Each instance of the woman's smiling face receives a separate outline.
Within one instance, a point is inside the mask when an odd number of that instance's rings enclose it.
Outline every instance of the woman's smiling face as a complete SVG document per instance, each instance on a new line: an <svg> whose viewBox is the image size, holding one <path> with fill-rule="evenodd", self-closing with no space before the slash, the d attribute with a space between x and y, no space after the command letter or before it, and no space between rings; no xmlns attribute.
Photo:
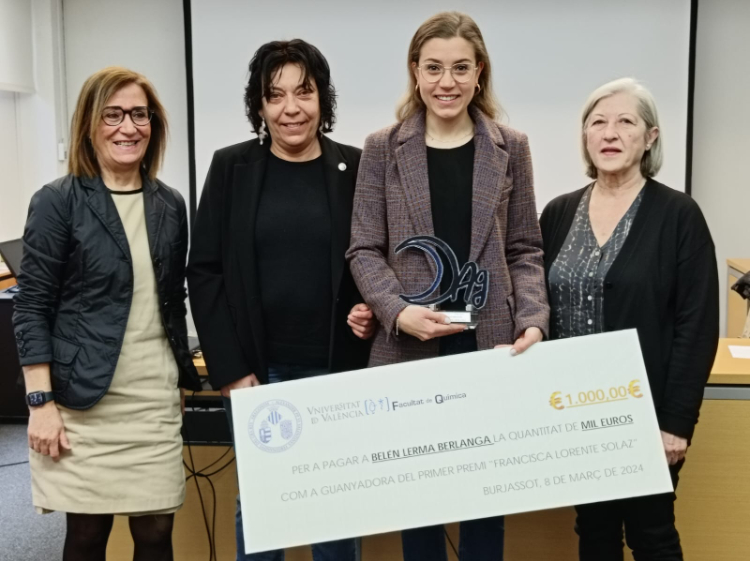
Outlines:
<svg viewBox="0 0 750 561"><path fill-rule="evenodd" d="M101 168L114 172L126 172L139 167L146 153L151 135L151 124L137 125L133 123L131 115L125 115L123 120L120 124L112 126L105 123L101 115L95 115L99 122L92 142L98 163ZM144 107L148 105L147 97L142 87L134 83L130 83L117 91L107 100L105 110L109 107L119 107L126 111L138 107Z"/></svg>
<svg viewBox="0 0 750 561"><path fill-rule="evenodd" d="M473 46L467 40L460 37L453 37L449 39L433 38L424 43L420 52L419 64L412 64L421 97L428 112L436 118L451 121L461 117L468 112L468 108L475 93L479 77L483 68L482 64L477 65ZM464 63L469 67L468 80L462 83L454 78L451 68L457 65L462 71ZM419 69L436 69L441 66L445 68L440 79L431 84L425 77L426 73Z"/></svg>
<svg viewBox="0 0 750 561"><path fill-rule="evenodd" d="M272 140L272 144L284 154L302 152L317 140L317 134L321 118L319 94L314 80L310 77L308 85L304 84L302 67L293 63L287 63L273 75L269 98L263 97L261 115L265 121Z"/></svg>

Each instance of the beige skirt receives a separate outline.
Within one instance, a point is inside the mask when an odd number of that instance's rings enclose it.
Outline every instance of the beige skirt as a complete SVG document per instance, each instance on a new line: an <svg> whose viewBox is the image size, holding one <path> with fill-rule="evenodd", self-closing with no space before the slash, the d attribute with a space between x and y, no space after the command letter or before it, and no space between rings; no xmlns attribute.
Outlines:
<svg viewBox="0 0 750 561"><path fill-rule="evenodd" d="M183 504L185 493L185 475L182 463L181 415L176 363L166 338L161 336L124 345L112 383L106 395L92 408L85 410L73 410L58 405L71 447L70 451L63 452L58 462L31 450L30 457L33 503L39 513L55 511L91 514L120 514L134 516L175 512Z"/></svg>

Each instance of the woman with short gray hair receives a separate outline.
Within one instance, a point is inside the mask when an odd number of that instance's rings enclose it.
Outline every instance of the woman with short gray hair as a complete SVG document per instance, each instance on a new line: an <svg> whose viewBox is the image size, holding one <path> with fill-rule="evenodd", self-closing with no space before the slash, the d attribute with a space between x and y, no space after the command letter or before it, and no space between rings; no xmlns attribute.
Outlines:
<svg viewBox="0 0 750 561"><path fill-rule="evenodd" d="M642 84L628 77L601 86L590 95L582 113L582 151L587 175L595 180L584 188L556 198L545 207L541 220L550 307L550 338L557 339L632 328L637 329L672 480L675 487L698 416L704 390L718 344L718 276L713 242L702 213L693 199L654 180L662 164L661 133L654 98ZM579 554L582 561L623 561L623 526L627 543L639 561L683 560L680 539L674 523L674 493L662 494L577 506L576 530L579 536Z"/></svg>
<svg viewBox="0 0 750 561"><path fill-rule="evenodd" d="M657 175L661 168L663 160L662 141L662 135L659 125L658 113L653 95L641 83L632 78L622 78L602 85L591 93L584 106L582 113L582 121L581 150L586 166L586 173L589 178L596 179L598 174L597 169L586 147L586 134L585 125L593 110L602 99L619 94L630 94L636 102L639 115L648 131L656 128L659 132L653 140L641 159L640 169L642 177L653 177Z"/></svg>

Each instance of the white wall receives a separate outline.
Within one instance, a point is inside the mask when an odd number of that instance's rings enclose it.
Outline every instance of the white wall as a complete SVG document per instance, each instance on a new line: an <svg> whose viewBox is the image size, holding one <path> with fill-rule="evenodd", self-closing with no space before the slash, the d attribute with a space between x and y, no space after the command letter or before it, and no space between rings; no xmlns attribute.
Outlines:
<svg viewBox="0 0 750 561"><path fill-rule="evenodd" d="M16 94L9 92L0 91L0 170L2 170L2 180L0 180L0 241L20 237L23 225L19 212L21 208L21 187L19 178L18 159L18 146L16 130L16 105L15 100Z"/></svg>
<svg viewBox="0 0 750 561"><path fill-rule="evenodd" d="M0 89L7 91L22 92L34 92L32 21L32 4L27 0L0 0Z"/></svg>
<svg viewBox="0 0 750 561"><path fill-rule="evenodd" d="M0 168L2 175L0 182L0 239L18 238L22 235L29 201L34 192L47 182L65 173L65 163L57 160L57 146L60 136L58 122L60 112L58 106L60 88L58 78L59 58L58 31L60 0L32 0L35 93L0 93Z"/></svg>
<svg viewBox="0 0 750 561"><path fill-rule="evenodd" d="M726 334L726 258L750 258L750 174L747 167L750 151L750 112L747 107L750 96L750 3L746 0L700 0L699 6L697 41L695 102L694 106L693 195L705 214L716 245L721 284L721 320L722 334Z"/></svg>
<svg viewBox="0 0 750 561"><path fill-rule="evenodd" d="M123 66L143 74L153 83L168 114L170 130L170 136L163 169L158 175L161 180L180 191L187 202L189 190L187 123L187 101L182 1L178 0L130 0L126 2L115 0L64 0L64 21L69 115L72 116L80 90L85 80L94 72L107 66Z"/></svg>
<svg viewBox="0 0 750 561"><path fill-rule="evenodd" d="M22 215L25 223L26 208L32 195L46 183L66 173L67 163L58 160L58 144L63 138L61 128L65 121L64 109L59 103L61 88L59 80L60 61L59 52L62 41L58 41L60 9L61 0L33 0L35 67L35 79L36 91L34 95L17 94L17 113L20 181L23 188L22 201L24 207Z"/></svg>
<svg viewBox="0 0 750 561"><path fill-rule="evenodd" d="M29 202L34 192L47 182L67 173L67 160L58 161L58 143L66 147L71 116L83 81L93 72L107 65L119 64L144 73L155 85L170 116L171 136L161 177L167 183L179 189L188 200L188 176L187 114L182 3L178 0L132 0L125 11L123 3L107 0L27 0L32 3L35 93L0 93L0 230L0 239L13 239L22 235ZM138 9L148 17L136 26L127 19ZM64 41L62 36L64 15Z"/></svg>

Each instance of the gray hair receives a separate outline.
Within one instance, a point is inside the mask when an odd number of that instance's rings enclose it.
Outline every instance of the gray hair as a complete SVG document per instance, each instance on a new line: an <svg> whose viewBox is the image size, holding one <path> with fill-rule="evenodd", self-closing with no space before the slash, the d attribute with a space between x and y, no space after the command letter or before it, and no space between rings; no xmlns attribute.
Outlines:
<svg viewBox="0 0 750 561"><path fill-rule="evenodd" d="M633 95L637 100L639 116L645 123L647 132L655 127L660 129L658 115L654 98L648 89L635 79L631 78L621 78L602 85L591 93L583 108L581 122L582 129L581 140L582 154L586 168L586 175L593 179L597 178L598 172L588 152L586 144L586 123L595 106L603 99L619 93L627 93ZM662 165L663 157L661 134L659 134L649 150L644 153L640 166L641 174L646 178L654 177L659 171Z"/></svg>

